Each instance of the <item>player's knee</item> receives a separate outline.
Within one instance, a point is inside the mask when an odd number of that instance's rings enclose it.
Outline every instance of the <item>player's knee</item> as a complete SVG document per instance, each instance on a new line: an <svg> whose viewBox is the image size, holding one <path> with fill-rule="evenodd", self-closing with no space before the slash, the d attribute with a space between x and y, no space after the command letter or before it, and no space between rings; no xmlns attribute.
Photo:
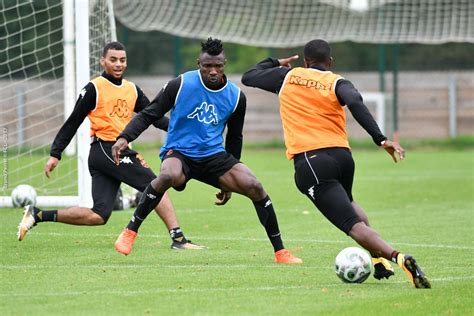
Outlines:
<svg viewBox="0 0 474 316"><path fill-rule="evenodd" d="M245 185L246 189L246 195L254 201L263 199L266 195L262 185L257 179L253 179L250 181Z"/></svg>
<svg viewBox="0 0 474 316"><path fill-rule="evenodd" d="M158 177L152 181L152 187L157 191L166 190L172 186L173 186L174 177L171 173L165 172L161 173L160 173L159 177Z"/></svg>
<svg viewBox="0 0 474 316"><path fill-rule="evenodd" d="M100 218L97 218L97 225L105 225L108 221L110 217L110 215L104 217L98 216Z"/></svg>
<svg viewBox="0 0 474 316"><path fill-rule="evenodd" d="M374 238L377 234L374 230L361 221L353 225L349 232L349 236L350 236L355 240L359 242L363 242L368 241L374 239Z"/></svg>
<svg viewBox="0 0 474 316"><path fill-rule="evenodd" d="M106 214L102 214L102 211L101 213L93 211L88 217L88 219L87 221L89 225L105 225L110 217L110 213L112 212L107 212Z"/></svg>
<svg viewBox="0 0 474 316"><path fill-rule="evenodd" d="M359 218L365 225L370 226L369 224L367 215L358 213L359 214L357 214Z"/></svg>

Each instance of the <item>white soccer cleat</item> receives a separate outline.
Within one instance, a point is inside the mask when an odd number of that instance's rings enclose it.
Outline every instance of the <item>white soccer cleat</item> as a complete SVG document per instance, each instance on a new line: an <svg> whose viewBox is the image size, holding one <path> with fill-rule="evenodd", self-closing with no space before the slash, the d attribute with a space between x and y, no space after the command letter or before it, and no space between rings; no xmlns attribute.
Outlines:
<svg viewBox="0 0 474 316"><path fill-rule="evenodd" d="M34 215L34 206L30 205L26 205L24 211L23 216L21 222L19 223L17 235L19 242L23 240L26 234L32 227L36 225L36 223Z"/></svg>

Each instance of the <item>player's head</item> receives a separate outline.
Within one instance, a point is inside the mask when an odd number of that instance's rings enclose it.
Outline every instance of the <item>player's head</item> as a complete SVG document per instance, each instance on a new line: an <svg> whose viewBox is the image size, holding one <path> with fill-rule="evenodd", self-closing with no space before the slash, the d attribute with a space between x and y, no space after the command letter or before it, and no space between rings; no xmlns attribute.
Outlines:
<svg viewBox="0 0 474 316"><path fill-rule="evenodd" d="M313 65L319 65L329 69L332 63L331 50L329 44L325 41L320 39L316 39L307 43L304 47L304 59L305 67L309 67Z"/></svg>
<svg viewBox="0 0 474 316"><path fill-rule="evenodd" d="M127 63L126 52L125 48L123 44L119 42L110 42L104 46L103 52L100 61L101 65L106 73L110 75L116 79L122 78L124 72L127 67Z"/></svg>
<svg viewBox="0 0 474 316"><path fill-rule="evenodd" d="M205 85L211 88L217 88L222 85L223 81L224 71L224 67L226 62L224 50L222 42L220 40L209 37L205 43L201 43L201 52L197 61L198 66L201 74L202 79Z"/></svg>

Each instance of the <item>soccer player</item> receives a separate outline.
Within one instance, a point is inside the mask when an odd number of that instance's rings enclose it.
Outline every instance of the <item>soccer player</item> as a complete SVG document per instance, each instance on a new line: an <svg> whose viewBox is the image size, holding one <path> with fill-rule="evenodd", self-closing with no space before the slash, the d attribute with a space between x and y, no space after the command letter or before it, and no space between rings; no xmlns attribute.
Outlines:
<svg viewBox="0 0 474 316"><path fill-rule="evenodd" d="M275 251L275 262L280 263L295 264L302 263L301 259L294 256L284 247L272 202L260 183L250 169L239 161L242 147L242 132L246 107L246 97L237 86L226 78L224 71L226 60L222 42L217 39L209 38L203 45L197 62L199 70L187 72L168 82L153 101L149 107L135 116L118 138L111 150L116 164L130 142L137 138L151 123L163 117L171 109L167 139L160 152L162 163L160 173L145 190L132 218L115 243L115 247L118 252L128 255L131 251L140 226L150 212L160 201L168 189L172 187L179 191L184 190L187 182L192 178L218 188L216 205L224 205L231 197L232 191L246 196L252 200L258 216ZM224 149L223 131L227 125L227 132Z"/></svg>
<svg viewBox="0 0 474 316"><path fill-rule="evenodd" d="M246 72L242 78L242 83L248 86L255 87L278 94L280 102L280 113L283 126L287 158L294 161L296 187L306 195L329 221L352 238L372 254L375 269L374 277L379 279L393 275L393 269L388 260L395 262L405 271L416 288L430 288L429 281L412 256L402 254L387 244L369 224L367 216L364 211L353 199L352 190L354 171L354 163L347 138L345 113L343 106L347 105L355 119L372 137L377 146L382 146L397 163L397 156L404 160L404 149L396 142L390 141L382 133L364 103L360 94L351 82L330 71L332 60L329 44L322 40L312 40L304 46L304 67L291 68L290 62L298 59L297 55L282 59L267 58Z"/></svg>
<svg viewBox="0 0 474 316"><path fill-rule="evenodd" d="M127 67L127 60L125 47L119 42L111 42L104 47L100 62L104 70L103 74L89 82L81 92L72 113L63 125L56 136L50 150L50 156L44 168L45 175L49 178L52 171L57 167L63 151L67 146L86 117L91 121L91 144L88 163L92 181L93 208L75 206L67 209L51 210L44 210L31 206L27 206L19 226L18 237L20 242L32 227L42 222L58 222L76 225L104 225L109 219L116 196L121 183L125 183L140 191L144 190L148 184L156 176L137 152L129 148L123 151L123 156L117 168L111 156L111 149L118 135L132 118L133 112L140 112L149 104L149 100L139 87L122 77ZM165 196L160 204L156 207L156 211L168 228L172 242L171 249L201 249L206 247L197 245L186 239L178 223L174 209L169 197ZM165 117L152 123L158 128L167 130L169 120Z"/></svg>

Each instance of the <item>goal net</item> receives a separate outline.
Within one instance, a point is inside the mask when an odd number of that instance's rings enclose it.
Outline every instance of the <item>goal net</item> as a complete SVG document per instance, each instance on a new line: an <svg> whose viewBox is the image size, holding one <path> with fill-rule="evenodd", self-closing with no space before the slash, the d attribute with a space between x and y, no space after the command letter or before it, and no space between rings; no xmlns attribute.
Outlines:
<svg viewBox="0 0 474 316"><path fill-rule="evenodd" d="M0 123L2 135L2 190L0 200L0 206L11 206L10 192L19 184L29 184L35 188L38 194L38 206L64 206L78 203L78 178L89 174L83 163L84 158L78 159L75 140L64 153L60 163L49 180L42 172L54 137L73 108L79 91L91 77L101 73L99 60L104 44L112 39L112 34L109 17L109 6L111 1L103 0L89 1L85 14L89 11L88 23L78 30L74 15L78 4L87 5L87 1L77 0L75 11L74 1L46 0L31 1L17 0L0 1ZM75 44L79 45L76 34L81 33L88 35L88 54L77 56L86 68L86 82L76 83L75 54Z"/></svg>
<svg viewBox="0 0 474 316"><path fill-rule="evenodd" d="M115 16L127 27L140 31L156 30L184 37L201 39L211 36L230 42L265 47L288 47L301 46L315 38L322 38L331 42L350 41L370 43L420 43L433 44L449 42L474 42L474 1L470 0L283 0L216 0L210 1L188 0L140 0L131 5L128 0L114 0Z"/></svg>

